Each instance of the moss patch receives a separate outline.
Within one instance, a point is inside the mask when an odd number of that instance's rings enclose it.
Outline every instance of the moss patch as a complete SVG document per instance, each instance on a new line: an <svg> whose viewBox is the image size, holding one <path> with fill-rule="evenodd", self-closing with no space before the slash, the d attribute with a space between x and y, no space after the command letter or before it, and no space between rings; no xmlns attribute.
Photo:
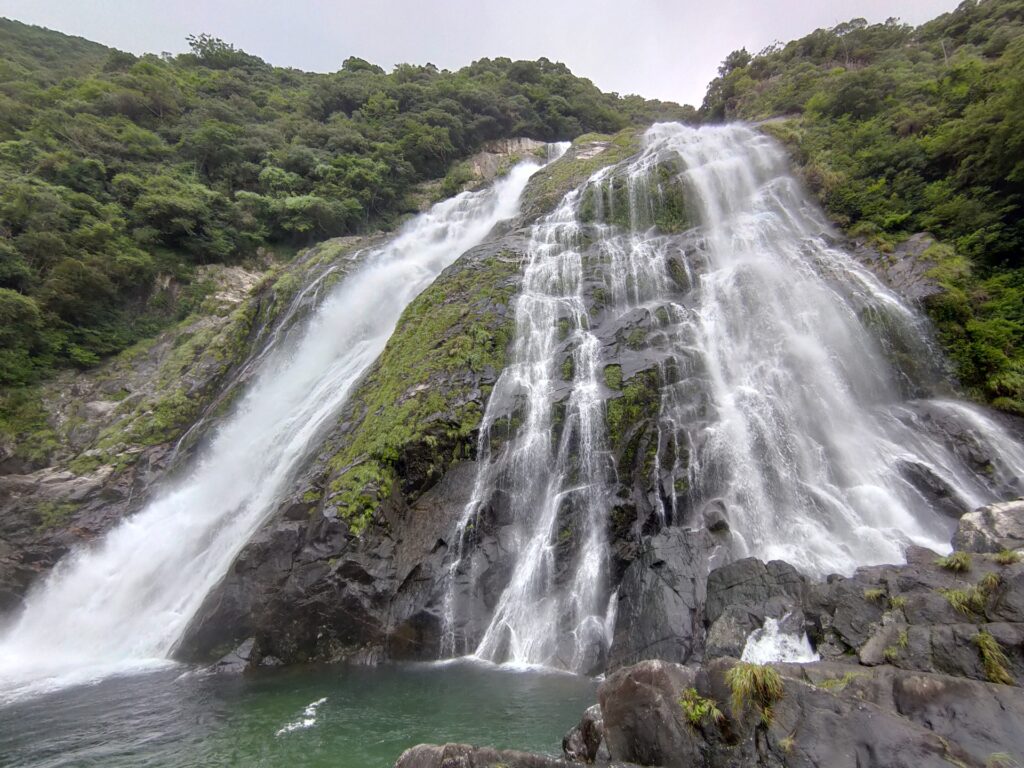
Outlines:
<svg viewBox="0 0 1024 768"><path fill-rule="evenodd" d="M482 419L482 408L470 391L472 377L489 369L497 374L504 366L512 328L511 312L502 317L494 311L497 306L509 304L517 288L521 265L517 254L506 254L450 268L408 306L379 360L352 397L352 408L362 416L341 449L328 460L331 476L327 501L356 533L366 526L380 502L397 487L408 499L415 496L439 478L453 462L468 455L473 445L472 438Z"/></svg>
<svg viewBox="0 0 1024 768"><path fill-rule="evenodd" d="M565 194L578 187L600 169L621 162L640 151L640 131L635 128L628 128L614 135L586 134L575 139L569 153L559 160L544 167L532 177L523 195L521 209L525 219L530 220L554 209ZM599 148L595 155L591 153Z"/></svg>

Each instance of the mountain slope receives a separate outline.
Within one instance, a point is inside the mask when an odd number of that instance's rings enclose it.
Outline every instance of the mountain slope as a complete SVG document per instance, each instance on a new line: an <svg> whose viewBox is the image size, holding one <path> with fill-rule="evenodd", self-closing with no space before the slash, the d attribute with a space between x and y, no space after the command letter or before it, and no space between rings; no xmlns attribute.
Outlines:
<svg viewBox="0 0 1024 768"><path fill-rule="evenodd" d="M391 72L351 57L333 74L314 74L276 67L205 34L190 39L193 52L175 57L135 56L50 31L2 20L0 24L0 247L0 386L25 385L68 365L88 367L198 307L209 287L194 279L196 265L251 260L274 249L285 255L316 240L391 226L399 216L417 207L413 194L419 181L443 176L452 164L492 140L521 135L543 140L566 139L591 130L607 131L684 114L679 106L604 93L558 63L483 59L454 73L427 66L400 65ZM459 178L443 188L457 190Z"/></svg>

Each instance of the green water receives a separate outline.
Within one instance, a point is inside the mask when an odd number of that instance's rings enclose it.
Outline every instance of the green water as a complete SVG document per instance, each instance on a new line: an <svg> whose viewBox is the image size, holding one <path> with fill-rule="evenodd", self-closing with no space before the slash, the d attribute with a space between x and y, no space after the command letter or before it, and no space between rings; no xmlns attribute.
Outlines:
<svg viewBox="0 0 1024 768"><path fill-rule="evenodd" d="M0 765L37 768L102 766L108 768L147 766L264 766L354 768L387 768L408 747L421 742L461 742L558 754L562 735L596 699L593 680L562 674L508 670L463 663L442 666L330 667L273 670L246 677L205 676L179 669L107 680L93 685L64 690L0 707ZM302 712L319 699L326 699L309 719ZM314 720L290 731L284 728L308 719Z"/></svg>

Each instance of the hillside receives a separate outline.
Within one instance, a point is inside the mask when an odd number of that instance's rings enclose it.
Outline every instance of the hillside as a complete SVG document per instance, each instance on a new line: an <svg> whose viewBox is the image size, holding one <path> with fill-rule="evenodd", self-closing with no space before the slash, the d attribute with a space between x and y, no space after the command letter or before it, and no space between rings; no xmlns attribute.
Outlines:
<svg viewBox="0 0 1024 768"><path fill-rule="evenodd" d="M888 252L915 232L928 232L940 241L921 256L943 290L924 301L964 386L976 399L1017 414L1024 413L1024 104L1024 4L1018 0L966 0L956 10L914 29L893 19L871 26L861 18L752 55L743 49L729 54L708 90L701 112L704 120L769 120L763 128L785 142L810 188L816 193L835 222L850 234Z"/></svg>
<svg viewBox="0 0 1024 768"><path fill-rule="evenodd" d="M174 57L135 56L54 32L2 19L0 33L0 386L29 384L65 366L88 367L196 309L212 286L196 279L196 265L268 258L268 250L287 257L296 247L335 236L391 227L400 215L417 207L411 193L420 181L439 177L487 141L523 135L542 140L568 139L589 131L610 131L685 114L677 105L606 94L558 63L483 59L457 72L404 64L391 71L348 57L333 74L314 74L276 67L207 35L190 38L192 52ZM443 188L456 190L459 177Z"/></svg>

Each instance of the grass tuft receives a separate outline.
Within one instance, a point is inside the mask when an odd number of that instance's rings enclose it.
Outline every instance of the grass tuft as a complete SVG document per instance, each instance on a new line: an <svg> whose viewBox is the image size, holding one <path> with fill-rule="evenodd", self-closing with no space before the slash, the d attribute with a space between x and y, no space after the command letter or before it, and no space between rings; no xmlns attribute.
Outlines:
<svg viewBox="0 0 1024 768"><path fill-rule="evenodd" d="M726 682L732 693L731 702L734 715L738 718L750 703L760 710L762 723L770 724L772 716L772 705L782 698L784 691L782 677L773 667L740 661L726 673Z"/></svg>
<svg viewBox="0 0 1024 768"><path fill-rule="evenodd" d="M1014 550L1004 549L994 555L994 561L1000 565L1006 566L1014 564L1021 560L1021 554Z"/></svg>
<svg viewBox="0 0 1024 768"><path fill-rule="evenodd" d="M1015 680L1007 669L1009 661L998 641L986 630L981 630L972 640L979 650L987 679L994 683L1008 685L1015 685Z"/></svg>
<svg viewBox="0 0 1024 768"><path fill-rule="evenodd" d="M957 573L962 573L970 570L972 559L969 553L960 551L956 551L947 556L938 558L935 562L935 564L947 570Z"/></svg>
<svg viewBox="0 0 1024 768"><path fill-rule="evenodd" d="M885 589L881 588L870 588L864 590L863 595L864 599L871 602L878 601L885 597L886 593Z"/></svg>

